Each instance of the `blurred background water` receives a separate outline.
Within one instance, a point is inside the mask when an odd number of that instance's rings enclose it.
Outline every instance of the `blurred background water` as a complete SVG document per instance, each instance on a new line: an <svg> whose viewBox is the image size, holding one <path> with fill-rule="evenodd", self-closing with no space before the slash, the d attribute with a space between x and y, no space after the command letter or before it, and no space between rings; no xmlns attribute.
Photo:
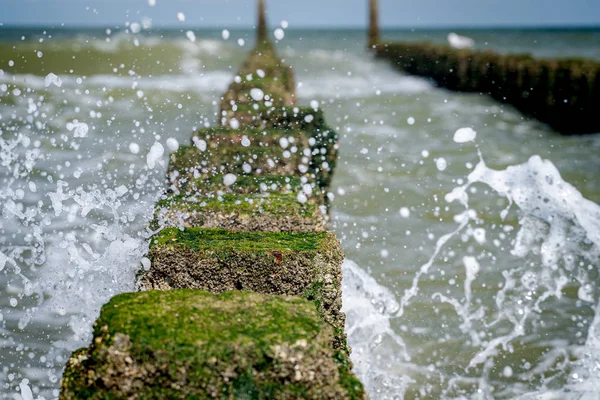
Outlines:
<svg viewBox="0 0 600 400"><path fill-rule="evenodd" d="M527 162L534 154L550 161L585 198L599 203L600 136L564 137L483 95L454 93L434 87L428 80L407 76L365 53L365 32L358 30L288 30L278 46L280 54L294 68L301 104L317 99L330 125L340 132L341 157L334 181L333 227L341 239L348 261L344 264L345 306L354 362L373 399L386 398L586 398L600 397L594 378L598 368L589 333L598 300L596 241L580 220L566 218L555 249L545 240L553 220L533 222L514 204L503 221L500 215L510 202L486 185L477 182L469 190L470 223L443 243L439 240L459 228L464 205L446 202L445 195L464 183L482 156L489 168L502 169ZM0 398L14 398L25 378L36 396L55 398L62 368L71 350L86 345L100 306L116 293L133 290L134 274L146 250L147 223L163 188L168 149L156 170L147 168L146 155L156 140L164 145L169 137L186 145L193 130L216 122L219 98L252 45L253 30L232 30L227 41L220 30L142 30L137 34L117 30L19 29L1 27L0 38L0 280ZM537 56L600 58L600 30L537 30L457 31L476 40L477 47L506 52L530 52ZM444 41L449 30L385 31L385 39ZM430 260L431 265L418 283L419 290L400 312L400 306L417 273ZM457 144L452 140L456 129L471 126L477 133L475 143ZM562 242L575 242L554 262L547 262ZM552 203L556 199L530 198L530 205ZM530 171L561 179L546 167ZM510 251L526 242L527 250ZM473 272L471 257L479 267Z"/></svg>

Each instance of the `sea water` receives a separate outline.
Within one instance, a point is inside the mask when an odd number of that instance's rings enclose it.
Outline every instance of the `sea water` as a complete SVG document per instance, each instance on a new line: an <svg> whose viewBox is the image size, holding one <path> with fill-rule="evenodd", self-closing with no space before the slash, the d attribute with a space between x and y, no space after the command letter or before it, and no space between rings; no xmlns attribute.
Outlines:
<svg viewBox="0 0 600 400"><path fill-rule="evenodd" d="M328 122L340 133L341 156L332 187L334 228L348 257L344 265L344 307L355 370L374 399L598 398L600 391L598 376L600 313L598 286L599 157L599 136L565 137L482 95L453 93L435 88L428 80L402 75L385 62L374 60L364 50L363 31L303 31L288 29L278 46L281 56L294 66L300 103L323 108ZM219 99L253 42L251 31L148 31L32 29L0 29L0 319L0 398L55 398L62 369L71 351L89 343L92 325L102 305L115 294L133 290L135 273L144 263L153 205L162 193L168 151L189 141L192 130L215 123ZM597 58L598 31L539 31L457 32L474 38L477 46L508 52L531 51L540 56L573 55ZM443 40L447 31L390 31L389 38Z"/></svg>

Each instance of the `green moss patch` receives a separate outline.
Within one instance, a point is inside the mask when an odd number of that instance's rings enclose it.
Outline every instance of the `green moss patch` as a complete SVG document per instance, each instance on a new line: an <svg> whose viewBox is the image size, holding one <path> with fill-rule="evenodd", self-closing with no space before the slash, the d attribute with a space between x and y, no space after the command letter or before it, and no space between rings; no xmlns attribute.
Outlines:
<svg viewBox="0 0 600 400"><path fill-rule="evenodd" d="M332 330L319 317L312 304L303 299L234 291L216 295L201 291L177 290L164 292L155 291L117 295L102 308L100 316L94 326L94 341L90 347L76 351L68 362L61 384L61 399L163 399L168 398L189 399L365 399L361 383L350 373L347 356L331 348Z"/></svg>
<svg viewBox="0 0 600 400"><path fill-rule="evenodd" d="M172 154L169 176L176 191L195 179L230 173L241 174L243 164L252 165L261 172L252 175L271 174L307 175L316 181L320 189L326 193L329 189L338 157L338 134L325 124L322 111L304 107L271 107L260 109L253 117L256 124L236 130L221 127L201 130L195 133L192 141L196 146L181 147L177 152ZM300 166L303 156L307 158L306 169ZM281 145L282 138L288 143L285 150ZM288 164L297 166L298 170L287 168ZM238 112L245 113L244 108L240 108ZM200 190L196 185L191 191ZM254 160L249 162L251 156Z"/></svg>
<svg viewBox="0 0 600 400"><path fill-rule="evenodd" d="M274 128L266 129L260 129L249 127L237 130L221 127L216 127L198 130L192 136L192 145L201 146L200 141L204 141L207 148L216 148L222 146L235 146L246 147L250 146L267 147L272 146L276 148L279 147L283 152L282 143L289 150L295 148L295 151L301 151L305 148L310 147L309 142L309 136L313 135L300 130L278 129Z"/></svg>
<svg viewBox="0 0 600 400"><path fill-rule="evenodd" d="M234 80L224 94L221 101L221 110L222 124L224 125L234 118L243 126L252 125L254 119L247 113L237 113L235 108L249 106L290 106L295 104L296 100L295 84L292 70L277 55L271 43L264 43L253 49L243 64ZM265 98L253 98L251 89L260 89ZM248 108L251 114L255 114L256 108Z"/></svg>
<svg viewBox="0 0 600 400"><path fill-rule="evenodd" d="M293 175L300 176L303 170L308 172L310 159L304 159L303 151L287 152L280 146L264 146L252 145L247 147L239 146L220 146L216 148L208 148L203 151L195 146L181 146L177 152L171 154L168 175L171 185L181 191L186 185L218 175L223 175L231 173L237 176L246 175ZM192 191L202 188L191 188Z"/></svg>
<svg viewBox="0 0 600 400"><path fill-rule="evenodd" d="M329 189L339 155L338 134L326 124L322 110L308 107L264 107L256 108L248 104L248 106L239 106L233 114L236 119L248 118L252 121L246 124L247 127L268 132L278 132L301 131L308 140L308 144L310 148L310 170L318 178L320 188Z"/></svg>
<svg viewBox="0 0 600 400"><path fill-rule="evenodd" d="M150 269L142 273L139 284L144 288L165 290L184 288L208 290L215 293L231 290L245 290L268 294L293 295L303 296L314 302L325 320L336 329L336 347L346 349L343 330L345 318L341 310L341 265L343 257L339 242L332 232L234 232L218 229L189 228L182 231L176 228L166 228L151 239L149 257L152 263Z"/></svg>
<svg viewBox="0 0 600 400"><path fill-rule="evenodd" d="M245 195L233 194L194 196L173 196L159 202L156 207L153 229L160 227L185 227L220 228L235 231L276 231L303 232L324 230L324 217L320 210L318 203L313 201L303 203L299 202L295 194L284 194L275 192L267 194L251 194Z"/></svg>

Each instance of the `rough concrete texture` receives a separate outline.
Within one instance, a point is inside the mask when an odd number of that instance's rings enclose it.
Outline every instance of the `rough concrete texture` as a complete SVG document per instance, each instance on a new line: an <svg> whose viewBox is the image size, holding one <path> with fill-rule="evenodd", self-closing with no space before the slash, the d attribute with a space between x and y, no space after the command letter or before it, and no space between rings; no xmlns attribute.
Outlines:
<svg viewBox="0 0 600 400"><path fill-rule="evenodd" d="M361 383L350 373L347 355L331 348L332 329L320 319L313 305L303 299L244 292L229 292L217 295L195 290L164 291L155 291L123 294L115 297L103 307L94 327L94 340L89 347L75 351L67 364L61 384L61 399L260 399L365 399Z"/></svg>
<svg viewBox="0 0 600 400"><path fill-rule="evenodd" d="M228 128L217 127L213 128L202 129L193 133L191 144L201 148L213 149L224 146L230 146L247 147L251 146L268 147L272 146L290 150L295 147L296 150L310 147L309 138L313 136L312 131L296 129L296 130L272 128L268 129L260 129L249 127L235 130Z"/></svg>
<svg viewBox="0 0 600 400"><path fill-rule="evenodd" d="M287 152L279 146L262 147L258 145L252 145L247 147L222 146L211 149L202 150L195 146L181 146L177 152L171 154L168 172L168 176L172 190L177 192L193 194L202 186L205 180L218 175L234 174L236 177L242 175L294 175L299 176L308 172L310 160L301 150L294 153Z"/></svg>
<svg viewBox="0 0 600 400"><path fill-rule="evenodd" d="M226 194L282 193L286 194L291 193L296 193L301 189L304 184L310 184L315 187L315 183L310 181L305 177L289 175L263 175L259 176L249 175L239 175L234 183L226 185L224 182L224 175L216 175L203 180L203 187L199 190L198 194L215 194L219 195ZM199 182L196 186L201 186Z"/></svg>
<svg viewBox="0 0 600 400"><path fill-rule="evenodd" d="M313 200L302 203L298 201L296 194L283 194L275 192L264 194L231 194L200 196L171 196L159 202L155 208L155 216L152 226L152 230L167 227L189 228L194 227L227 229L232 231L307 232L324 230L325 218L317 202Z"/></svg>
<svg viewBox="0 0 600 400"><path fill-rule="evenodd" d="M268 294L293 295L303 296L313 301L325 320L334 327L336 335L335 347L346 350L344 327L345 317L341 310L341 265L343 257L339 242L332 232L305 232L301 233L279 232L234 232L217 229L188 228L182 231L176 228L163 229L151 242L149 256L152 263L150 269L142 274L139 281L142 288L147 289L165 290L185 288L207 290L216 293L232 290L245 290Z"/></svg>
<svg viewBox="0 0 600 400"><path fill-rule="evenodd" d="M291 67L283 63L270 42L260 42L251 52L221 100L221 125L226 126L237 125L245 126L251 123L252 119L250 115L237 112L240 107L250 111L265 107L272 107L291 106L295 104L296 100L295 86L293 74Z"/></svg>
<svg viewBox="0 0 600 400"><path fill-rule="evenodd" d="M311 108L284 107L264 110L265 114L254 115L256 126L247 126L241 129L217 128L203 129L194 133L191 147L183 147L171 156L169 171L169 177L173 186L171 190L179 192L191 181L189 172L196 178L228 173L247 174L243 169L243 164L252 165L252 162L237 162L228 158L233 157L239 161L240 156L252 157L262 155L272 155L271 160L260 159L256 164L259 171L255 174L260 175L265 173L265 168L261 166L261 160L268 163L267 174L273 167L273 163L292 161L300 156L307 168L300 166L298 172L306 175L312 180L316 180L321 192L328 193L339 152L337 133L326 125L322 111ZM211 169L203 167L204 172L200 173L197 167L202 165L216 167ZM191 191L196 192L203 189L196 184ZM186 151L194 146L198 150ZM239 149L241 154L237 154Z"/></svg>

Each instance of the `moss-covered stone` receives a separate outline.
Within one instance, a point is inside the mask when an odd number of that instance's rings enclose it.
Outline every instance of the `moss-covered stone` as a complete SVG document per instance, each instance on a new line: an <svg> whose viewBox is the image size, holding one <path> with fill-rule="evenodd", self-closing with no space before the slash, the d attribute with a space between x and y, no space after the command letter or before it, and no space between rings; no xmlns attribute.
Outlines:
<svg viewBox="0 0 600 400"><path fill-rule="evenodd" d="M306 232L324 230L325 219L317 202L311 201L301 203L297 198L296 194L284 194L275 192L264 194L249 194L245 195L233 194L193 196L173 196L161 201L156 205L153 229L161 227L175 227L184 228L197 227L226 229L232 231Z"/></svg>
<svg viewBox="0 0 600 400"><path fill-rule="evenodd" d="M254 123L248 126L258 129L299 130L309 132L315 132L315 130L325 130L329 129L325 121L324 115L322 110L309 107L292 106L286 107L265 106L263 105L258 107L254 105L241 105L236 108L239 113L243 113L251 114L254 118Z"/></svg>
<svg viewBox="0 0 600 400"><path fill-rule="evenodd" d="M72 353L61 383L61 399L206 399L365 399L363 387L352 373L344 328L345 316L341 311L341 273L342 251L335 235L324 231L322 210L338 155L337 133L326 125L322 111L294 106L296 98L292 68L283 63L266 37L263 1L258 43L221 99L220 127L199 130L192 136L192 143L171 154L168 174L170 193L158 203L152 228L161 231L150 240L150 267L138 274L139 293L115 296L103 309L95 325L93 345Z"/></svg>
<svg viewBox="0 0 600 400"><path fill-rule="evenodd" d="M234 118L240 126L252 125L252 115L258 107L285 106L295 105L296 99L294 77L290 66L286 65L277 55L275 49L269 41L259 42L257 47L252 50L228 89L224 94L221 101L221 125L227 126ZM263 98L253 97L251 93L252 89L262 89ZM237 113L238 107L246 107L250 113Z"/></svg>
<svg viewBox="0 0 600 400"><path fill-rule="evenodd" d="M260 133L264 133L261 140L266 141L265 136L272 136L276 144L283 133L295 138L298 134L292 133L297 131L303 133L298 139L298 143L305 143L303 138L308 138L308 146L310 158L310 170L315 174L320 186L326 190L329 188L338 157L339 149L337 132L326 124L322 110L305 107L264 107L240 106L234 113L237 119L245 117L249 118L242 132L252 132L248 135L250 139L254 128Z"/></svg>
<svg viewBox="0 0 600 400"><path fill-rule="evenodd" d="M335 328L336 348L346 350L344 328L345 317L341 310L341 265L343 257L339 242L333 233L325 232L234 232L217 229L188 228L182 231L176 228L166 228L151 240L149 256L152 263L150 269L141 274L140 283L141 288L164 290L184 288L208 290L217 293L229 290L246 290L269 294L294 295L303 296L314 302L325 320Z"/></svg>
<svg viewBox="0 0 600 400"><path fill-rule="evenodd" d="M117 295L103 307L94 327L94 341L89 347L74 352L66 367L61 384L61 399L249 399L364 399L362 384L350 373L347 356L331 348L332 329L319 318L312 304L303 299L234 291L216 295L201 291L178 290L165 292L155 291Z"/></svg>
<svg viewBox="0 0 600 400"><path fill-rule="evenodd" d="M215 175L204 180L203 184L208 189L202 193L214 193L221 194L234 193L238 194L265 193L297 193L308 180L304 181L301 177L289 175L263 175L259 176L251 175L244 175L238 176L235 182L230 185L224 185L224 175Z"/></svg>
<svg viewBox="0 0 600 400"><path fill-rule="evenodd" d="M236 130L222 127L215 127L213 128L202 129L193 133L191 144L199 147L216 148L224 146L233 146L246 147L250 146L282 148L282 152L286 149L291 150L295 148L294 152L310 147L309 138L313 136L312 132L297 130L272 128L266 129L261 129L250 127Z"/></svg>
<svg viewBox="0 0 600 400"><path fill-rule="evenodd" d="M173 191L188 191L192 193L200 188L197 183L217 175L233 174L237 176L246 175L290 175L301 176L309 171L310 158L304 155L302 150L294 152L284 150L281 146L267 146L251 145L247 147L239 146L221 146L202 150L195 146L181 146L177 152L171 154L168 175ZM186 189L191 183L194 187Z"/></svg>

